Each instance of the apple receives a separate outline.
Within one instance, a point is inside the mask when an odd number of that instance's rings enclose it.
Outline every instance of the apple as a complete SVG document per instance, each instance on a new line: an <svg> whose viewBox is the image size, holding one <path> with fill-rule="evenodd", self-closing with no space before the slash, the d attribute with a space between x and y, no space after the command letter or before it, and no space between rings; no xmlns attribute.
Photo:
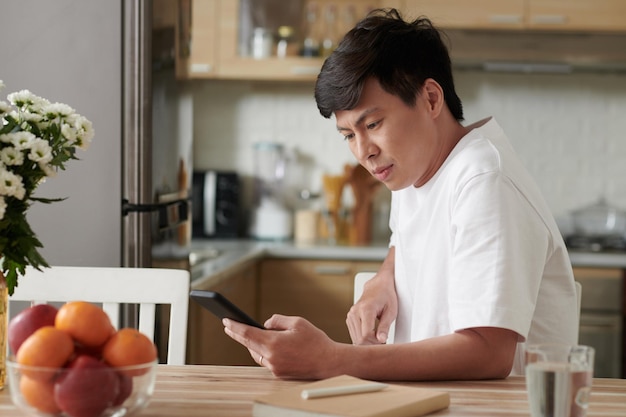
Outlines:
<svg viewBox="0 0 626 417"><path fill-rule="evenodd" d="M8 326L8 341L11 352L15 355L24 341L33 333L40 328L46 326L54 326L56 316L58 309L52 305L44 304L39 304L30 307L22 311L12 318Z"/></svg>
<svg viewBox="0 0 626 417"><path fill-rule="evenodd" d="M70 363L68 367L55 383L54 392L54 397L59 408L71 417L96 417L100 415L109 407L113 406L118 398L120 391L120 380L118 374L112 368L89 355L80 355Z"/></svg>

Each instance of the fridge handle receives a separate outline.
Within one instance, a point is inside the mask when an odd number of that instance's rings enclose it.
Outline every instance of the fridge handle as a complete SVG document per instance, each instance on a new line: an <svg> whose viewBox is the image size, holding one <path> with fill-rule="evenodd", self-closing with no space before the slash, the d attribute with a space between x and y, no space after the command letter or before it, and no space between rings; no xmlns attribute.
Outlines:
<svg viewBox="0 0 626 417"><path fill-rule="evenodd" d="M165 202L146 204L132 204L126 199L122 199L122 212L123 216L127 216L129 214L134 212L145 213L149 213L158 212L159 228L163 230L175 227L187 221L189 216L189 206L191 199L191 198L178 199Z"/></svg>

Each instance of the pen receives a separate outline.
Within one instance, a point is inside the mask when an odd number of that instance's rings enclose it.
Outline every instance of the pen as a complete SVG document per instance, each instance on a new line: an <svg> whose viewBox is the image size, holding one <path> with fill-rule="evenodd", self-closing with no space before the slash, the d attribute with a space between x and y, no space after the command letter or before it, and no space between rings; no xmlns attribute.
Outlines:
<svg viewBox="0 0 626 417"><path fill-rule="evenodd" d="M302 399L307 399L320 398L332 396L345 395L358 393L362 393L379 391L386 388L389 385L381 383L371 383L367 384L363 384L332 387L313 389L308 389L302 390L301 395Z"/></svg>

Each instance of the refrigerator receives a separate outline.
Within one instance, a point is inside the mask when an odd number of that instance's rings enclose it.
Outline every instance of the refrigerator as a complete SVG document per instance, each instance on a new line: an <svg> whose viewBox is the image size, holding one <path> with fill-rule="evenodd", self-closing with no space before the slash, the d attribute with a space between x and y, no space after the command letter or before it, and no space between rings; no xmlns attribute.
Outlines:
<svg viewBox="0 0 626 417"><path fill-rule="evenodd" d="M63 197L64 201L46 205L35 203L29 210L29 222L43 244L42 254L50 265L150 267L160 260L188 260L190 229L190 183L192 167L193 107L192 95L185 84L176 81L172 62L154 59L152 36L152 0L57 0L51 1L21 0L3 3L0 12L0 78L6 86L0 93L5 101L8 93L26 89L51 101L68 104L94 124L95 136L89 150L77 152L80 160L69 162L67 169L40 186L37 195L50 198Z"/></svg>

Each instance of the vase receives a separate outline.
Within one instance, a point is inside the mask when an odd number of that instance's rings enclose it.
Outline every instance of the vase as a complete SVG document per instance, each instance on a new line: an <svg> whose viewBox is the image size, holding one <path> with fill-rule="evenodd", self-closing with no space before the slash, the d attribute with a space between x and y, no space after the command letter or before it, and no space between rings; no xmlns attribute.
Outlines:
<svg viewBox="0 0 626 417"><path fill-rule="evenodd" d="M0 270L0 390L4 389L6 381L6 360L7 350L8 328L8 304L9 300L8 295L8 290L5 278Z"/></svg>

